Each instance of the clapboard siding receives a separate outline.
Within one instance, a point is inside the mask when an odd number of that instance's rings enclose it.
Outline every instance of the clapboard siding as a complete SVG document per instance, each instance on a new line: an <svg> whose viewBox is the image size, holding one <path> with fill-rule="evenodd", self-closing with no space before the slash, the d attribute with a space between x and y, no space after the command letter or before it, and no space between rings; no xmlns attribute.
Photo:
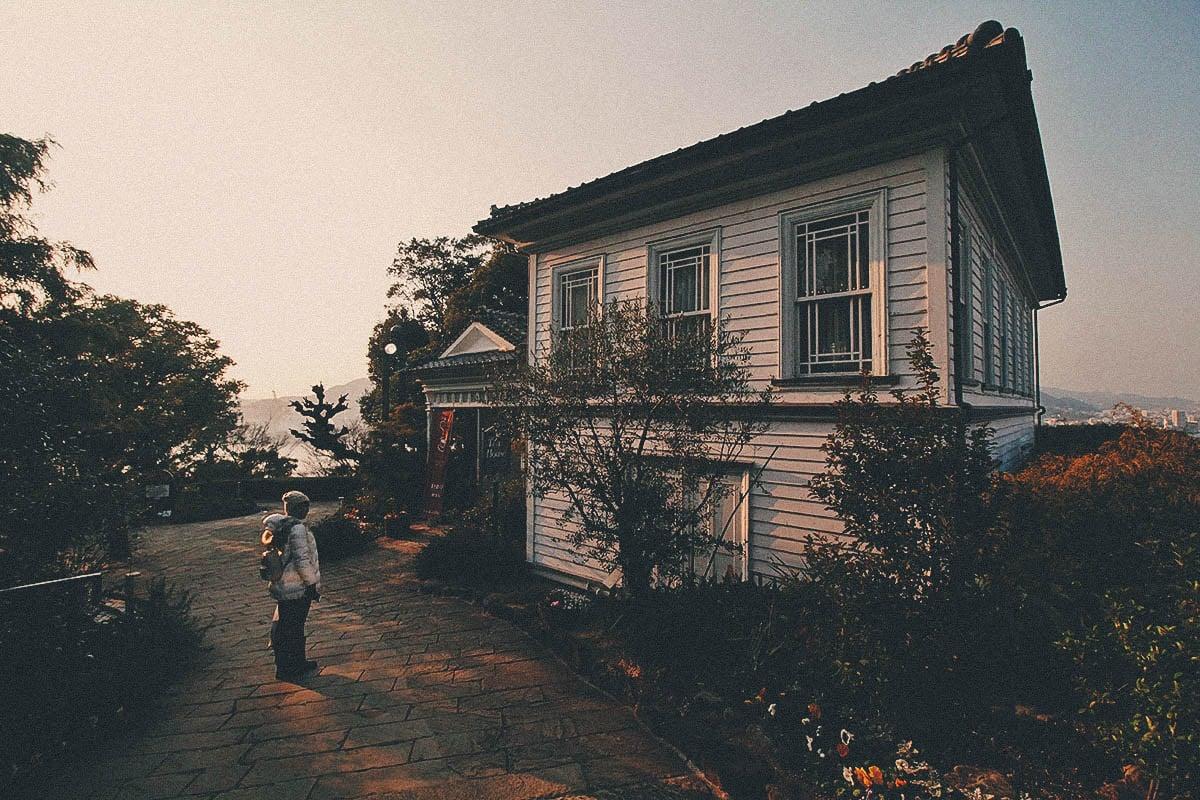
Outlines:
<svg viewBox="0 0 1200 800"><path fill-rule="evenodd" d="M1024 385L1007 389L998 386L1001 327L999 294L1003 288L1019 309L1016 313L1023 318L1023 325L1013 324L1017 337L1018 363L1027 363L1034 358L1032 343L1032 316L1036 301L1013 261L1011 247L1006 247L998 231L997 212L981 199L982 195L969 180L960 179L958 200L960 229L969 245L964 251L969 267L971 311L971 355L969 369L964 372L964 400L975 405L1033 407L1036 377L1030 364L1028 368L1028 380ZM985 374L986 349L985 328L987 303L985 299L986 271L989 262L992 270L993 290L991 341L994 355L992 375Z"/></svg>
<svg viewBox="0 0 1200 800"><path fill-rule="evenodd" d="M556 266L603 256L605 301L645 297L647 276L647 248L650 243L696 232L720 229L720 240L717 312L732 329L745 334L752 351L752 379L763 386L781 374L779 338L779 214L803 207L886 188L888 192L886 250L890 307L888 369L902 375L907 372L903 349L914 328L930 324L925 290L926 216L926 159L915 157L707 210L669 221L625 231L561 249L539 253L533 314L535 346L543 349L550 339L552 273ZM787 392L798 400L826 400L829 392Z"/></svg>
<svg viewBox="0 0 1200 800"><path fill-rule="evenodd" d="M945 273L949 267L944 154L939 151L625 231L554 251L540 252L532 259L531 342L542 353L550 341L552 274L556 266L602 257L605 301L646 297L648 245L683 235L719 230L717 309L723 323L742 335L750 353L749 368L755 385L765 386L782 373L779 327L780 288L780 214L832 200L886 189L886 259L888 322L887 369L905 385L913 385L904 349L916 328L924 328L943 337L934 347L941 363L948 358L948 307L953 289ZM808 536L838 536L843 524L808 491L809 480L826 468L822 447L833 427L829 421L778 421L742 453L746 471L762 471L748 498L750 575L776 578L781 564L785 571L801 567ZM579 553L563 515L567 506L564 496L531 498L529 558L536 568L572 575L582 583L611 584L616 577ZM1017 462L1032 441L1032 415L994 422L996 453L1006 467ZM780 390L781 400L788 403L828 403L841 397L842 387ZM940 272L930 279L933 263ZM942 376L949 385L948 369Z"/></svg>

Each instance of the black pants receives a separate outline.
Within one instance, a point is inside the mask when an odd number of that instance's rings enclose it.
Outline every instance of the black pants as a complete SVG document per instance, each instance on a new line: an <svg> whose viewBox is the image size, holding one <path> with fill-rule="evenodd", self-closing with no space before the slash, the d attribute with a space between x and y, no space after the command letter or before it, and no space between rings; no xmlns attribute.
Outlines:
<svg viewBox="0 0 1200 800"><path fill-rule="evenodd" d="M271 639L277 671L284 673L298 671L305 663L305 625L311 602L310 598L304 597L296 600L279 600L271 628Z"/></svg>

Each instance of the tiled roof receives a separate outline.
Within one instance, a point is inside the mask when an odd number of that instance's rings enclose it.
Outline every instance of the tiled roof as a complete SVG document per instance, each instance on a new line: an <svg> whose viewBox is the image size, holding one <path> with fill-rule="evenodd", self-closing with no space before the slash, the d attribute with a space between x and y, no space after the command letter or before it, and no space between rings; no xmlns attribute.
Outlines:
<svg viewBox="0 0 1200 800"><path fill-rule="evenodd" d="M515 360L517 351L486 351L484 352L469 353L431 360L415 367L411 371L415 373L422 373L445 369L478 366Z"/></svg>
<svg viewBox="0 0 1200 800"><path fill-rule="evenodd" d="M998 21L990 20L979 25L975 31L906 68L881 82L871 82L868 86L773 117L697 143L546 196L529 201L503 206L492 206L488 218L477 223L477 230L488 233L508 219L550 201L565 200L586 190L603 191L609 183L615 185L640 178L645 174L670 166L675 162L702 156L702 151L723 146L728 140L748 138L766 129L784 125L792 126L803 123L806 118L816 116L817 112L852 98L857 99L911 80L917 75L952 63L970 60L986 49L1021 41L1020 33L1014 28L1005 29Z"/></svg>

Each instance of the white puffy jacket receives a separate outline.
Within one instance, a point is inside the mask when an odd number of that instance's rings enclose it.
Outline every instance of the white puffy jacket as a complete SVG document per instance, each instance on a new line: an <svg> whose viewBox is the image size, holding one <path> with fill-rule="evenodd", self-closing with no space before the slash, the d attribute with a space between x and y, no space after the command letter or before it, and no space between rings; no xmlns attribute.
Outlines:
<svg viewBox="0 0 1200 800"><path fill-rule="evenodd" d="M271 583L269 589L271 595L280 600L295 600L303 597L308 586L315 586L319 591L321 582L317 547L315 539L303 522L293 522L282 557L284 568L279 580Z"/></svg>

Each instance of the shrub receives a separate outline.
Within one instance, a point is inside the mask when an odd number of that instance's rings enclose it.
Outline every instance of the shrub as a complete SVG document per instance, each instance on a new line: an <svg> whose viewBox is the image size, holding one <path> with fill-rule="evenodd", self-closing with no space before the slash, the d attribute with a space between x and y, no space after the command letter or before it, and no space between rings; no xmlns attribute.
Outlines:
<svg viewBox="0 0 1200 800"><path fill-rule="evenodd" d="M340 513L322 519L311 526L311 531L317 543L318 554L321 561L332 562L363 551L372 545L376 536L374 527L362 524Z"/></svg>
<svg viewBox="0 0 1200 800"><path fill-rule="evenodd" d="M524 546L512 540L468 526L458 526L446 534L433 539L417 554L414 564L415 573L421 578L474 587L484 590L509 587L518 581L525 572Z"/></svg>
<svg viewBox="0 0 1200 800"><path fill-rule="evenodd" d="M14 788L33 784L39 773L68 753L89 751L102 742L129 710L149 704L180 674L197 652L202 634L189 619L190 596L170 591L161 580L152 584L145 598L130 600L125 613L98 619L91 610L52 596L6 601L0 611L0 684L5 687L6 702L0 706L0 730L6 731L6 745L0 752L0 790L10 778Z"/></svg>
<svg viewBox="0 0 1200 800"><path fill-rule="evenodd" d="M473 506L468 507L459 515L450 532L429 542L416 557L414 567L419 577L454 584L470 586L485 590L512 587L525 573L526 494L524 477L516 470L499 475L496 495L486 488L480 491Z"/></svg>
<svg viewBox="0 0 1200 800"><path fill-rule="evenodd" d="M843 519L846 539L810 538L806 577L822 594L832 617L813 631L835 674L863 711L879 714L925 742L935 737L948 742L967 729L997 696L995 682L1003 672L995 642L984 629L986 596L980 582L983 555L989 547L992 523L988 502L994 468L988 428L972 427L958 410L939 408L938 375L924 331L918 331L908 349L909 360L921 386L915 394L893 391L895 403L881 404L869 387L840 403L840 419L825 445L827 470L810 481L810 491Z"/></svg>
<svg viewBox="0 0 1200 800"><path fill-rule="evenodd" d="M1096 451L1101 445L1116 439L1129 428L1128 424L1079 424L1044 426L1039 427L1036 433L1035 452L1039 455L1077 456Z"/></svg>
<svg viewBox="0 0 1200 800"><path fill-rule="evenodd" d="M1138 766L1166 789L1179 790L1197 779L1200 727L1197 636L1198 626L1200 556L1200 441L1179 432L1158 430L1143 425L1127 428L1118 438L1077 457L1045 456L1006 481L1011 503L1004 546L997 554L995 579L1014 600L1024 645L1034 655L1049 653L1041 665L1065 659L1054 679L1082 691L1083 715L1095 740L1121 762Z"/></svg>

